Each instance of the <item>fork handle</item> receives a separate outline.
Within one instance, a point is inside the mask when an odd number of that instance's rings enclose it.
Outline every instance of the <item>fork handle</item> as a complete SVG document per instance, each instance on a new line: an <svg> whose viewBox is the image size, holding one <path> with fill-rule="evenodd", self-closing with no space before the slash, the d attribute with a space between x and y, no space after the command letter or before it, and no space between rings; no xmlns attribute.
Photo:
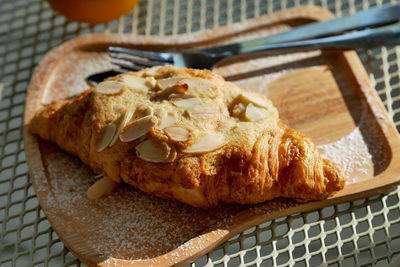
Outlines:
<svg viewBox="0 0 400 267"><path fill-rule="evenodd" d="M274 50L282 49L301 48L359 48L364 47L364 48L380 46L387 46L400 44L400 23L395 23L397 24L377 28L364 30L352 33L316 39L285 43L275 44L269 44L258 46L245 45L237 47L237 50L232 50L227 53L214 54L215 57L220 58L241 54L245 54L255 52Z"/></svg>

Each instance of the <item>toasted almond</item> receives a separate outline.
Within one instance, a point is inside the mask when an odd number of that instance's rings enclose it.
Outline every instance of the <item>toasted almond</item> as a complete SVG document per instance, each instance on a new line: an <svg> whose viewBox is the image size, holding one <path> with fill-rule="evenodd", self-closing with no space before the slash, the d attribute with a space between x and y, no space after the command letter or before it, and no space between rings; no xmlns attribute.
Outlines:
<svg viewBox="0 0 400 267"><path fill-rule="evenodd" d="M145 85L150 86L148 87L154 88L156 85L157 81L154 77L150 76L152 77L147 77L145 78L146 82Z"/></svg>
<svg viewBox="0 0 400 267"><path fill-rule="evenodd" d="M171 100L174 105L178 107L189 108L187 107L192 107L192 106L201 104L201 100L199 98L195 97L192 98Z"/></svg>
<svg viewBox="0 0 400 267"><path fill-rule="evenodd" d="M162 66L153 66L155 67L148 68L141 71L139 72L141 72L145 75L143 76L150 76L155 75Z"/></svg>
<svg viewBox="0 0 400 267"><path fill-rule="evenodd" d="M255 106L250 103L251 104L248 104L246 108L245 115L246 120L251 121L256 121L264 119L268 116L268 114L267 110Z"/></svg>
<svg viewBox="0 0 400 267"><path fill-rule="evenodd" d="M148 106L148 108L147 106L143 112L143 116L145 117L146 116L153 116L154 114L154 109L150 106Z"/></svg>
<svg viewBox="0 0 400 267"><path fill-rule="evenodd" d="M100 83L96 86L95 91L96 92L108 95L116 95L120 93L124 89L124 85L121 83L117 81L109 80L111 81L104 81Z"/></svg>
<svg viewBox="0 0 400 267"><path fill-rule="evenodd" d="M130 88L136 91L147 92L151 87L146 79L141 77L126 74L122 76L121 82Z"/></svg>
<svg viewBox="0 0 400 267"><path fill-rule="evenodd" d="M173 93L168 96L168 100L176 101L177 100L185 99L190 98L194 98L194 96L189 94Z"/></svg>
<svg viewBox="0 0 400 267"><path fill-rule="evenodd" d="M165 143L159 143L152 139L147 139L140 143L135 147L137 154L138 157L144 160L151 162L158 163L165 162L168 158L169 157L170 147Z"/></svg>
<svg viewBox="0 0 400 267"><path fill-rule="evenodd" d="M159 123L157 127L157 128L161 130L176 123L177 120L174 114L169 113L165 112L164 112L160 114L159 115Z"/></svg>
<svg viewBox="0 0 400 267"><path fill-rule="evenodd" d="M186 84L187 84L189 88L189 92L193 94L202 97L216 98L216 91L217 89L215 84L214 84L210 81L209 80L197 77L193 77L189 78L182 79L179 83Z"/></svg>
<svg viewBox="0 0 400 267"><path fill-rule="evenodd" d="M224 136L221 135L216 133L212 133L206 135L202 137L193 144L187 148L183 150L182 151L182 152L189 153L201 153L210 152L215 150L221 147L225 144L225 140Z"/></svg>
<svg viewBox="0 0 400 267"><path fill-rule="evenodd" d="M181 142L187 141L190 137L190 131L186 128L178 126L169 126L171 127L166 127L164 130L168 137L174 141L179 141L177 142L183 141Z"/></svg>
<svg viewBox="0 0 400 267"><path fill-rule="evenodd" d="M131 113L128 111L129 112L124 112L120 117L118 121L117 127L113 137L109 145L109 147L113 146L117 140L120 134L121 130L122 129L123 129L130 118L131 117Z"/></svg>
<svg viewBox="0 0 400 267"><path fill-rule="evenodd" d="M189 85L185 83L179 82L176 84L175 84L174 88L176 89L176 93L184 94L185 93L188 91Z"/></svg>
<svg viewBox="0 0 400 267"><path fill-rule="evenodd" d="M246 103L248 103L250 102L256 105L257 106L265 108L269 108L271 106L269 102L260 95L258 95L254 93L248 92L242 92L239 97Z"/></svg>
<svg viewBox="0 0 400 267"><path fill-rule="evenodd" d="M177 84L177 83L183 79L185 79L182 77L173 77L171 78L161 79L157 81L156 88L157 86L160 90L164 90L168 88L172 87Z"/></svg>
<svg viewBox="0 0 400 267"><path fill-rule="evenodd" d="M189 78L185 78L180 80L179 83L183 83L188 84L189 88L194 90L198 90L202 91L207 90L210 88L212 88L216 86L208 80L206 79L195 77L191 77Z"/></svg>
<svg viewBox="0 0 400 267"><path fill-rule="evenodd" d="M104 177L106 175L102 174L98 174L93 177L96 179L100 179Z"/></svg>
<svg viewBox="0 0 400 267"><path fill-rule="evenodd" d="M132 117L131 118L132 120L136 120L140 118L148 116L152 116L154 115L154 111L153 107L149 106L148 103L142 102L144 103L137 104L135 108L135 111Z"/></svg>
<svg viewBox="0 0 400 267"><path fill-rule="evenodd" d="M98 147L97 152L101 152L102 151L109 145L112 140L116 130L116 125L113 123L109 123L105 128L103 132L103 134L100 143Z"/></svg>
<svg viewBox="0 0 400 267"><path fill-rule="evenodd" d="M176 84L176 85L165 89L154 94L151 98L152 101L159 100L163 100L168 99L171 94L183 94L188 90L188 86L185 84Z"/></svg>
<svg viewBox="0 0 400 267"><path fill-rule="evenodd" d="M219 110L218 106L216 103L210 102L212 103L207 103L193 106L188 108L187 110L189 114L189 116L193 119L207 118L211 118L217 116L218 116Z"/></svg>
<svg viewBox="0 0 400 267"><path fill-rule="evenodd" d="M95 182L88 190L87 193L87 197L90 199L94 200L111 193L118 185L119 184L107 176L104 176L104 177Z"/></svg>
<svg viewBox="0 0 400 267"><path fill-rule="evenodd" d="M121 130L125 127L127 123L131 121L132 117L133 117L134 111L131 110L131 107L128 106L127 110L125 114L124 120L124 124L122 126Z"/></svg>
<svg viewBox="0 0 400 267"><path fill-rule="evenodd" d="M148 133L151 129L151 128L157 124L157 118L151 115L147 115L149 116L146 116L129 123L120 135L120 140L123 142L128 142L133 141L143 136Z"/></svg>
<svg viewBox="0 0 400 267"><path fill-rule="evenodd" d="M164 162L171 162L175 160L177 156L177 152L176 152L175 148L171 147L171 149L167 158Z"/></svg>
<svg viewBox="0 0 400 267"><path fill-rule="evenodd" d="M240 117L244 113L246 109L246 105L241 102L240 102L235 105L234 106L232 109L232 116L236 117Z"/></svg>

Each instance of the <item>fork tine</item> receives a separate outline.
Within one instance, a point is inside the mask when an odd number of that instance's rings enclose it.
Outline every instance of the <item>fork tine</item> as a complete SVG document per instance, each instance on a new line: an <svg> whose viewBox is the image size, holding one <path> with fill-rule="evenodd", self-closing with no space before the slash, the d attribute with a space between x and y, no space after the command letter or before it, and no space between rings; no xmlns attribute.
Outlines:
<svg viewBox="0 0 400 267"><path fill-rule="evenodd" d="M137 58L121 56L120 54L112 53L111 52L109 56L113 58L126 61L131 62L138 65L149 67L160 65L164 65L171 64L168 62L155 61L141 60Z"/></svg>
<svg viewBox="0 0 400 267"><path fill-rule="evenodd" d="M130 71L134 70L132 71L138 71L146 67L132 64L127 64L122 62L116 61L111 61L111 63L120 67L121 69Z"/></svg>
<svg viewBox="0 0 400 267"><path fill-rule="evenodd" d="M160 52L156 52L146 51L134 49L130 49L119 47L110 46L109 48L108 48L110 52L121 53L123 53L136 56L145 58L153 60L161 61L166 62L164 61L173 62L173 58L171 54L171 53Z"/></svg>

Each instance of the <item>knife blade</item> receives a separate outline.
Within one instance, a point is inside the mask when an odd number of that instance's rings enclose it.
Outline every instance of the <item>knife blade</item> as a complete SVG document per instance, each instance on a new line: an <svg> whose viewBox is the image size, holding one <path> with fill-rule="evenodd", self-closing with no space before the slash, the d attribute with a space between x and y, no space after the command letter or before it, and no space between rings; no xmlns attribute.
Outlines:
<svg viewBox="0 0 400 267"><path fill-rule="evenodd" d="M357 12L349 15L320 22L315 22L300 26L288 31L264 37L246 41L209 48L200 50L211 53L224 51L233 55L240 53L249 53L257 51L265 45L273 43L279 43L295 41L325 36L363 28L374 27L392 23L400 20L400 3L393 4L389 3L381 6L377 6L367 10Z"/></svg>

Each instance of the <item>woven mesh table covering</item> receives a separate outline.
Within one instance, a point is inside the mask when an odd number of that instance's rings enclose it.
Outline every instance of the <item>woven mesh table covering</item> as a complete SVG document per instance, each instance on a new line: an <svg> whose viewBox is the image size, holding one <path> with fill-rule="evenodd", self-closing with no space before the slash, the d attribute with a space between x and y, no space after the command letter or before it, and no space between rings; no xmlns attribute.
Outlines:
<svg viewBox="0 0 400 267"><path fill-rule="evenodd" d="M296 6L310 4L327 8L337 16L341 16L389 2L381 1L353 0L349 1L327 0L316 1L302 0L265 1L259 0L143 0L127 15L110 23L93 26L68 21L51 10L47 3L41 0L0 0L0 217L2 224L0 231L0 266L86 266L75 258L63 244L51 227L39 205L29 178L22 138L22 128L24 105L28 84L35 67L44 55L53 47L82 34L98 32L123 33L141 35L173 35L197 31L231 24ZM244 231L193 263L192 266L352 266L387 266L400 256L400 188L387 193L306 213L297 214L267 222ZM400 46L357 51L380 97L399 131L400 129Z"/></svg>

